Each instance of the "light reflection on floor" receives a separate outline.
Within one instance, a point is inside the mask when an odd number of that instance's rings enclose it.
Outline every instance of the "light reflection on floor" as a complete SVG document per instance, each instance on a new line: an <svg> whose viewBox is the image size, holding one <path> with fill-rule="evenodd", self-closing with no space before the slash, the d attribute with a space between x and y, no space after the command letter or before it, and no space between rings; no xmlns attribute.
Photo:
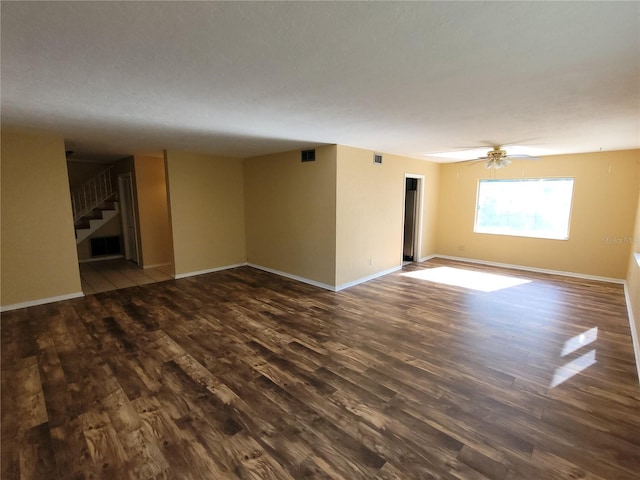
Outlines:
<svg viewBox="0 0 640 480"><path fill-rule="evenodd" d="M475 271L449 267L437 267L404 273L400 275L412 278L454 286L456 286L486 292L491 292L524 284L531 282L528 280L514 277L490 273Z"/></svg>
<svg viewBox="0 0 640 480"><path fill-rule="evenodd" d="M596 363L595 350L594 349L556 369L553 378L549 387L555 387L559 385L592 365Z"/></svg>
<svg viewBox="0 0 640 480"><path fill-rule="evenodd" d="M593 349L575 359L568 362L556 369L550 384L552 388L557 386L596 363L596 348ZM597 339L598 333L598 328L594 327L578 335L573 337L565 342L561 353L561 357L565 357L570 354L592 343Z"/></svg>
<svg viewBox="0 0 640 480"><path fill-rule="evenodd" d="M530 280L509 276L450 267L438 267L402 273L401 275L406 277L485 292L492 292L507 288L530 283ZM596 363L596 348L592 349L578 357L566 362L555 370L550 384L551 388L558 386ZM562 359L581 349L586 347L596 341L598 336L598 327L593 327L567 340L564 344L560 355Z"/></svg>
<svg viewBox="0 0 640 480"><path fill-rule="evenodd" d="M594 327L572 338L565 342L561 354L563 357L593 342L597 339L598 333L598 328Z"/></svg>

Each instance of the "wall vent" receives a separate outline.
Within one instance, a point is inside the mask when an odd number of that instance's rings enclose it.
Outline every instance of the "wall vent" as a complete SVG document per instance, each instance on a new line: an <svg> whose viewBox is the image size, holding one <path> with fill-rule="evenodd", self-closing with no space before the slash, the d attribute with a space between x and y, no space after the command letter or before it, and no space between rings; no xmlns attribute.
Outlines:
<svg viewBox="0 0 640 480"><path fill-rule="evenodd" d="M301 161L304 162L314 162L315 160L315 149L310 149L312 150L305 150L301 151Z"/></svg>
<svg viewBox="0 0 640 480"><path fill-rule="evenodd" d="M383 162L383 158L382 154L378 154L374 153L373 158L373 163L376 164L382 164Z"/></svg>
<svg viewBox="0 0 640 480"><path fill-rule="evenodd" d="M91 257L96 257L108 255L112 255L121 254L121 243L120 236L111 236L109 237L95 237L90 239L90 243Z"/></svg>

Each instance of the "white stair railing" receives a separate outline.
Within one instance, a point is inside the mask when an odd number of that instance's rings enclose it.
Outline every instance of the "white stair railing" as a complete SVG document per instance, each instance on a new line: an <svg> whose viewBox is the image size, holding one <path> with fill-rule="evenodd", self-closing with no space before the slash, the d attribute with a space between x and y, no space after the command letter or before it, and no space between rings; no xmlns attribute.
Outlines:
<svg viewBox="0 0 640 480"><path fill-rule="evenodd" d="M88 181L75 191L71 193L72 206L73 210L74 222L77 222L81 218L99 206L114 194L111 178L111 166L110 166Z"/></svg>

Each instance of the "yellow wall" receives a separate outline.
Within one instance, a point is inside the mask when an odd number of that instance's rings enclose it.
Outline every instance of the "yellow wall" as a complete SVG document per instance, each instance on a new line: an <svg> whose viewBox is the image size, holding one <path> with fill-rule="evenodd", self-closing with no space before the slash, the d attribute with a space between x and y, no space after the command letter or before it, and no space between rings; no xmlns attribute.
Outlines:
<svg viewBox="0 0 640 480"><path fill-rule="evenodd" d="M423 258L436 253L435 242L439 172L440 166L435 163L387 154L383 154L383 165L373 164L373 151L343 146L337 146L337 212L336 261L337 267L336 280L338 287L400 266L402 262L403 221L405 182L405 174L424 175L424 201L422 211L422 241L419 257Z"/></svg>
<svg viewBox="0 0 640 480"><path fill-rule="evenodd" d="M166 151L165 156L173 239L174 267L176 276L220 268L245 262L245 237L243 171L242 160L211 155L171 151Z"/></svg>
<svg viewBox="0 0 640 480"><path fill-rule="evenodd" d="M546 269L619 279L626 278L629 258L630 244L616 240L632 236L639 185L637 173L639 150L542 157L539 161L514 161L508 168L487 170L483 164L444 164L441 169L437 248L439 254ZM473 233L478 180L482 178L575 177L574 193L570 227L570 239L565 241Z"/></svg>
<svg viewBox="0 0 640 480"><path fill-rule="evenodd" d="M640 375L640 194L638 197L634 233L630 240L632 247L632 252L629 259L629 267L627 277L627 291L630 310L631 308L630 317L633 321L631 325L637 364L639 377ZM638 169L640 174L640 166Z"/></svg>
<svg viewBox="0 0 640 480"><path fill-rule="evenodd" d="M259 157L244 160L246 203L247 257L249 263L331 286L335 285L335 226L336 204L336 145L316 147L316 162L300 162L300 150Z"/></svg>
<svg viewBox="0 0 640 480"><path fill-rule="evenodd" d="M170 264L172 260L172 245L167 196L167 190L165 172L164 157L142 156L135 155L134 160L135 176L137 199L137 215L139 223L139 242L141 246L140 265L146 268Z"/></svg>
<svg viewBox="0 0 640 480"><path fill-rule="evenodd" d="M10 132L2 131L1 174L1 305L6 306L63 296L81 295L81 288L74 232L64 143L61 138L49 136Z"/></svg>

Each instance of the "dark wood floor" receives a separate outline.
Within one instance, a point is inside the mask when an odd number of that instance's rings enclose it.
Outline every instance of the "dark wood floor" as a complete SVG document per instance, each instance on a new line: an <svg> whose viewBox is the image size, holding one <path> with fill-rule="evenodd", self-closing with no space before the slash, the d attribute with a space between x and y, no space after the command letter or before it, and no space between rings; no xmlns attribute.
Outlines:
<svg viewBox="0 0 640 480"><path fill-rule="evenodd" d="M74 300L10 312L2 315L2 479L306 479L638 479L640 470L640 398L622 286L491 268L434 259L336 294L246 267L191 278L102 293ZM436 283L402 274L445 266L530 279L529 283L488 292Z"/></svg>

